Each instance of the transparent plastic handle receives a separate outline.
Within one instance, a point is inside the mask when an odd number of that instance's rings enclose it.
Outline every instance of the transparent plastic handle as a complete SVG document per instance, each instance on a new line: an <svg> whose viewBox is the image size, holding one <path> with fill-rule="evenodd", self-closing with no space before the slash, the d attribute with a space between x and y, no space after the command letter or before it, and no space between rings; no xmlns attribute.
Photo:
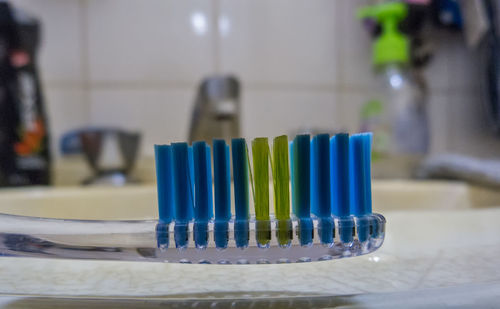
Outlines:
<svg viewBox="0 0 500 309"><path fill-rule="evenodd" d="M237 247L234 235L241 232L237 224L232 220L227 223L227 244L223 247L216 245L217 222L210 221L196 232L194 222L188 222L184 226L177 224L177 228L185 230L183 245L179 246L175 223L163 224L155 220L143 221L92 221L51 219L0 214L0 255L9 256L73 259L90 259L135 261L220 264L280 263L317 261L356 256L373 252L382 245L385 233L385 219L382 215L374 214L362 217L331 218L328 225L322 224L322 219L312 218L312 230L305 233L312 233L311 242L305 245L301 244L299 237L302 231L298 220L292 219L285 223L277 220L263 221L248 220L248 230L242 235L248 235L247 246ZM203 247L196 245L194 238L195 233L206 233L206 243ZM331 236L331 242L324 243L325 227L332 230L325 234Z"/></svg>

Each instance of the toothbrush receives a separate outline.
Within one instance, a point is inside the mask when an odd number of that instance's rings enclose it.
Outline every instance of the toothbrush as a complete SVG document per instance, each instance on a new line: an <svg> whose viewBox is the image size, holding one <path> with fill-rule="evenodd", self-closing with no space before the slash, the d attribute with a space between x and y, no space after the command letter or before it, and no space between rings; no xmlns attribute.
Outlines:
<svg viewBox="0 0 500 309"><path fill-rule="evenodd" d="M141 221L90 221L47 219L0 214L0 255L58 258L95 259L192 263L247 264L321 261L367 254L378 249L384 241L385 220L382 215L372 213L371 204L370 153L372 137L370 133L352 134L342 133L331 137L326 134L296 136L290 143L286 135L269 139L265 137L252 139L248 148L246 140L241 138L231 140L230 145L223 140L213 140L211 148L206 141L198 141L191 144L181 142L155 146L158 204L158 219ZM274 199L274 208L271 212L270 197ZM231 189L231 167L233 176L233 186ZM234 201L230 196L234 189Z"/></svg>

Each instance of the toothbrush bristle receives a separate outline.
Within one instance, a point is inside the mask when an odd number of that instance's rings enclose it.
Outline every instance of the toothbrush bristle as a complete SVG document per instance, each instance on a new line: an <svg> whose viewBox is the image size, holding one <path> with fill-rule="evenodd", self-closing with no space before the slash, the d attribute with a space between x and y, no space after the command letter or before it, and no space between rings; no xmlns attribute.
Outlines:
<svg viewBox="0 0 500 309"><path fill-rule="evenodd" d="M371 213L371 187L370 162L371 134L363 133L351 135L349 143L349 154L351 187L350 194L351 199L350 203L351 213L356 216L362 216Z"/></svg>
<svg viewBox="0 0 500 309"><path fill-rule="evenodd" d="M167 145L155 145L155 156L156 170L157 186L158 202L159 220L163 223L170 223L174 218L174 203L173 184L172 157L171 146Z"/></svg>
<svg viewBox="0 0 500 309"><path fill-rule="evenodd" d="M299 218L306 218L310 217L310 135L297 135L293 142L292 156L293 172L292 195L294 200L295 200L293 212Z"/></svg>
<svg viewBox="0 0 500 309"><path fill-rule="evenodd" d="M260 246L267 246L271 238L269 207L269 146L267 138L257 138L252 141L253 170L254 182L254 199L255 217L257 221L256 232L257 241Z"/></svg>
<svg viewBox="0 0 500 309"><path fill-rule="evenodd" d="M232 139L232 151L233 173L234 184L235 206L235 215L237 220L241 219L245 220L249 218L249 177L247 152L245 139L242 138Z"/></svg>
<svg viewBox="0 0 500 309"><path fill-rule="evenodd" d="M269 151L268 138L257 138L252 141L253 171L254 180L255 198L254 204L255 210L255 215L257 220L269 220Z"/></svg>
<svg viewBox="0 0 500 309"><path fill-rule="evenodd" d="M193 207L192 193L191 176L191 170L189 160L189 148L187 143L172 143L172 153L174 188L174 195L175 217L177 222L182 222L186 223L192 219Z"/></svg>
<svg viewBox="0 0 500 309"><path fill-rule="evenodd" d="M231 147L222 139L213 139L213 153L206 141L195 142L191 147L186 143L173 143L169 145L155 145L155 150L158 186L159 220L157 228L157 240L159 248L167 249L169 241L170 222L174 221L173 234L177 248L185 249L189 247L189 236L192 231L195 247L204 250L210 248L212 240L220 252L234 248L244 249L248 247L272 248L274 239L278 247L310 247L319 244L324 248L335 248L332 252L349 252L357 240L361 246L354 247L357 255L369 252L369 240L383 238L383 217L371 214L371 182L370 177L371 133L354 134L340 133L330 138L330 134L308 135L298 135L289 143L286 135L274 138L271 152L268 139L264 137L252 139L250 151L244 138L231 139ZM270 211L269 166L271 166L272 186L274 201L274 218ZM232 166L234 197L234 219L231 213L231 160ZM251 195L255 212L255 217L250 217L250 199ZM320 259L329 259L329 253ZM379 241L373 248L381 246ZM245 258L237 261L246 263ZM213 176L212 171L212 154L213 158ZM299 261L309 260L305 257ZM292 233L295 229L297 237Z"/></svg>
<svg viewBox="0 0 500 309"><path fill-rule="evenodd" d="M331 182L332 190L331 188L332 198L332 211L333 215L341 217L349 216L350 212L349 171L349 135L345 133L340 133L332 137L330 142L331 146L332 181Z"/></svg>
<svg viewBox="0 0 500 309"><path fill-rule="evenodd" d="M273 172L274 197L275 209L275 215L278 220L286 220L290 219L290 175L289 170L288 147L288 137L284 135L275 138L273 142L273 158L272 162Z"/></svg>
<svg viewBox="0 0 500 309"><path fill-rule="evenodd" d="M201 141L193 144L194 169L195 191L194 218L199 221L207 221L211 219L212 215L212 200L211 196L212 186L211 168L210 161L210 148L205 142Z"/></svg>
<svg viewBox="0 0 500 309"><path fill-rule="evenodd" d="M215 244L217 248L226 248L229 240L229 221L231 218L231 196L230 185L231 181L230 174L230 162L229 147L224 140L216 139L213 142L214 179L215 207L215 217L214 232Z"/></svg>
<svg viewBox="0 0 500 309"><path fill-rule="evenodd" d="M297 135L293 142L292 151L292 163L293 167L292 188L292 195L295 202L293 211L295 215L299 220L299 241L302 246L308 246L312 243L313 237L313 223L311 219L310 204L310 156L311 141L310 139L310 135L303 134L305 135Z"/></svg>
<svg viewBox="0 0 500 309"><path fill-rule="evenodd" d="M314 151L312 155L311 161L315 163L313 167L315 171L313 174L315 178L314 182L316 189L314 192L316 204L314 208L314 214L319 217L330 217L331 215L330 176L330 138L329 134L320 134L314 137L313 142ZM312 178L310 182L313 182Z"/></svg>
<svg viewBox="0 0 500 309"><path fill-rule="evenodd" d="M248 157L246 141L242 138L232 139L232 151L233 173L235 204L235 241L237 247L242 248L248 246L249 236L249 225L248 221L249 217L249 180Z"/></svg>
<svg viewBox="0 0 500 309"><path fill-rule="evenodd" d="M231 181L230 174L230 162L229 147L224 140L214 140L213 143L214 179L215 205L215 220L228 221L231 219L231 196L230 185Z"/></svg>

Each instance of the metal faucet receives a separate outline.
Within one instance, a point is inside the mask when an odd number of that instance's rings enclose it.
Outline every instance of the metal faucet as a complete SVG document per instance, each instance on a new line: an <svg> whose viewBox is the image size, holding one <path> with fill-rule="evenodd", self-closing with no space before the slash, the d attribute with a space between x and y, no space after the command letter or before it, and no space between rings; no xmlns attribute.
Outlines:
<svg viewBox="0 0 500 309"><path fill-rule="evenodd" d="M191 121L189 136L189 142L204 140L211 144L214 138L225 139L228 143L232 137L240 137L240 90L239 81L233 76L225 75L223 76L213 76L205 78L199 86Z"/></svg>

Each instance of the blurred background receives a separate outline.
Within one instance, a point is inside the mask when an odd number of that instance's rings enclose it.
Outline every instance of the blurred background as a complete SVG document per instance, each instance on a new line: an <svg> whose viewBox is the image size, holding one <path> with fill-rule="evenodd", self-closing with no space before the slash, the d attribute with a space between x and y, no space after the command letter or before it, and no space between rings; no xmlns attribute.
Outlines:
<svg viewBox="0 0 500 309"><path fill-rule="evenodd" d="M38 39L33 59L40 82L41 106L44 111L53 174L50 183L74 184L91 175L83 160L68 155L80 152L67 139L66 147L61 146L63 136L75 130L116 129L140 134L134 170L138 179L152 177L151 161L154 144L188 140L194 123L193 110L200 97L202 80L229 75L237 81L237 134L245 137L291 135L304 131L333 133L341 131L356 132L367 130L384 133L376 128L396 125L397 116L379 120L368 112L379 103L387 110L396 110L393 100L416 100L409 108L425 109L420 116L402 120L413 131L428 131L426 137L414 137L422 146L395 152L401 154L410 152L429 155L454 153L479 158L494 158L500 156L500 140L494 119L498 120L498 97L489 96L484 84L498 77L498 69L489 75L486 68L498 66L498 54L487 58L483 42L490 36L488 10L482 1L474 1L477 5L468 5L455 1L410 1L405 17L396 17L399 27L409 44L407 61L394 61L408 86L402 99L387 90L391 73L382 65L373 64L374 40L380 36L382 23L373 16L362 20L355 15L361 7L381 1L211 1L17 0L9 2L19 24L23 18L36 18ZM412 177L415 173L392 166L390 171L375 171L375 177ZM381 152L391 152L391 146L382 146ZM5 180L6 185L18 182Z"/></svg>
<svg viewBox="0 0 500 309"><path fill-rule="evenodd" d="M394 2L371 0L238 0L13 0L0 2L0 213L53 218L105 220L148 220L158 218L154 154L154 144L243 136L249 138L308 133L373 132L372 176L373 210L388 218L384 246L375 253L346 260L304 264L233 267L230 274L224 266L182 265L162 263L45 260L0 257L0 295L34 295L66 297L55 304L77 301L73 297L115 297L129 303L129 297L150 297L208 298L206 308L217 297L234 307L233 298L251 307L252 299L276 298L293 307L293 296L305 298L294 306L326 307L340 304L402 307L447 304L469 307L493 307L500 302L500 238L500 17L499 0L411 0ZM37 303L28 299L19 308ZM85 299L78 308L89 307Z"/></svg>

